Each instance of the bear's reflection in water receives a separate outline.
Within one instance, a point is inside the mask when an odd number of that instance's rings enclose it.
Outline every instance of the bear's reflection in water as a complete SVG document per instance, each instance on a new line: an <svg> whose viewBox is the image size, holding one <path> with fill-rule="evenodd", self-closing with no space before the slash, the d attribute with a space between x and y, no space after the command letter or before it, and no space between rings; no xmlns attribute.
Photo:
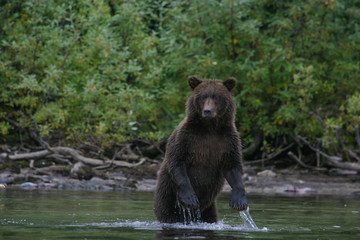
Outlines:
<svg viewBox="0 0 360 240"><path fill-rule="evenodd" d="M240 232L239 231L238 236L234 236L234 232L232 232L228 234L225 232L218 232L210 230L192 229L163 229L155 234L154 238L155 240L172 239L191 239L220 240L234 240L245 239L245 233Z"/></svg>

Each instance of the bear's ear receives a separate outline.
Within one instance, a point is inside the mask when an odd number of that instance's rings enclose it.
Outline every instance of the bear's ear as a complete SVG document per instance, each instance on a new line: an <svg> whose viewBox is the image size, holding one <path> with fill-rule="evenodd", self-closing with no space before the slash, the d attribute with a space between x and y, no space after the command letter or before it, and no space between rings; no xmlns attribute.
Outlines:
<svg viewBox="0 0 360 240"><path fill-rule="evenodd" d="M236 83L236 79L233 77L231 77L229 78L223 82L224 86L230 91L233 89Z"/></svg>
<svg viewBox="0 0 360 240"><path fill-rule="evenodd" d="M197 78L198 77L193 76L189 76L188 81L191 88L194 89L199 85L202 81Z"/></svg>

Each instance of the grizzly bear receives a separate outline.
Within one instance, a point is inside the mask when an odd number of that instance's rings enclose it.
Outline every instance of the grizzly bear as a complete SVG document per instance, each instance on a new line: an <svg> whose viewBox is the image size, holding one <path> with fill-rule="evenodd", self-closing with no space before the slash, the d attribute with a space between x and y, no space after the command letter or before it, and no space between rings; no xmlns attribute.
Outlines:
<svg viewBox="0 0 360 240"><path fill-rule="evenodd" d="M229 206L238 211L247 209L247 204L244 187L242 181L242 160L241 141L235 126L235 115L236 107L230 91L232 90L236 82L235 78L230 78L225 81L207 79L201 80L191 75L188 80L192 91L186 103L186 117L173 132L169 138L166 146L165 157L160 169L154 200L154 210L158 221L166 223L199 221L212 223L218 221L215 201L226 179L233 190Z"/></svg>

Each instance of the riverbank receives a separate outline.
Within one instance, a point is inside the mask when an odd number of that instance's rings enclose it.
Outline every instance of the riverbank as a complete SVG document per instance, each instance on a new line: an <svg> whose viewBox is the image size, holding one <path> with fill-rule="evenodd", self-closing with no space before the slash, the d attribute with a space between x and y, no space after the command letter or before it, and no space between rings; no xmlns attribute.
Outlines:
<svg viewBox="0 0 360 240"><path fill-rule="evenodd" d="M276 172L265 170L266 171L259 172L255 175L248 175L245 180L245 186L248 194L271 194L300 195L356 195L360 196L360 175L350 171L337 171L326 173L313 172L305 170L281 170ZM226 185L224 190L231 190L226 188Z"/></svg>
<svg viewBox="0 0 360 240"><path fill-rule="evenodd" d="M106 171L97 171L82 179L71 177L71 175L67 175L65 170L55 167L48 167L45 169L23 168L17 173L6 170L0 173L0 184L4 184L8 188L33 189L88 191L117 191L124 190L147 191L154 191L156 184L156 173L158 169L158 165L154 164L146 164L140 168L126 169L118 169ZM325 173L315 172L304 170L288 170L288 169L276 171L267 170L256 172L253 168L245 167L244 182L247 194L290 195L298 196L309 195L356 195L360 196L360 175L352 171L334 171ZM223 191L227 192L231 191L230 185L225 184Z"/></svg>

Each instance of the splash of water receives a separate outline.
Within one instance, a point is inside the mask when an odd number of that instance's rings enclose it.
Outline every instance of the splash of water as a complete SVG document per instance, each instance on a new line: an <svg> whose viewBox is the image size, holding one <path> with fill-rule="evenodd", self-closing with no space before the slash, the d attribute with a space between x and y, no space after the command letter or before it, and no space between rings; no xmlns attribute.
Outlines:
<svg viewBox="0 0 360 240"><path fill-rule="evenodd" d="M91 226L94 227L104 227L108 228L115 227L128 227L136 229L155 230L171 229L198 230L223 231L268 231L268 229L264 227L263 229L257 229L246 227L243 225L232 225L228 224L221 220L215 223L196 222L192 224L174 223L166 223L139 221L120 220L116 222L87 223L79 224L62 225L60 226L79 227Z"/></svg>
<svg viewBox="0 0 360 240"><path fill-rule="evenodd" d="M150 222L123 220L119 219L115 222L90 223L76 224L64 225L67 226L79 227L84 226L109 227L130 227L136 229L158 230L169 229L193 229L197 230L226 231L269 231L266 227L259 229L251 217L249 210L249 208L245 211L240 211L240 216L243 221L243 225L230 225L221 220L215 223L207 223L201 221L201 213L199 209L195 210L192 210L188 208L183 208L181 204L177 204L178 208L180 214L183 214L184 219L184 223L168 223Z"/></svg>
<svg viewBox="0 0 360 240"><path fill-rule="evenodd" d="M195 209L185 208L178 202L177 201L176 206L179 210L179 214L182 214L183 216L183 222L184 224L188 224L192 225L200 221L201 221L201 213L200 209Z"/></svg>
<svg viewBox="0 0 360 240"><path fill-rule="evenodd" d="M252 218L250 214L249 207L245 210L247 211L241 211L239 212L240 216L243 221L243 226L248 229L255 230L257 231L260 230L256 225Z"/></svg>

